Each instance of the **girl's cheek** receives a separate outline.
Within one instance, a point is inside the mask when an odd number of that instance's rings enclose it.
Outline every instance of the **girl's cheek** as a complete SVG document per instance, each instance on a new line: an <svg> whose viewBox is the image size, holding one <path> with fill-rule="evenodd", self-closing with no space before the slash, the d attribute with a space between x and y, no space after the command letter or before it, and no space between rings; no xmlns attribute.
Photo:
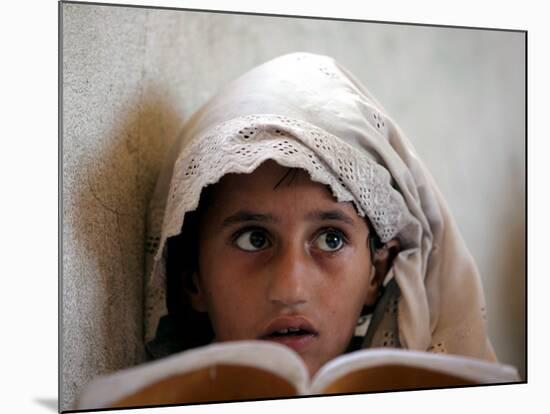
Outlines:
<svg viewBox="0 0 550 414"><path fill-rule="evenodd" d="M333 252L313 251L312 256L319 267L333 274L342 274L351 265L352 267L356 260L356 258L353 249L350 247L345 247L339 251Z"/></svg>

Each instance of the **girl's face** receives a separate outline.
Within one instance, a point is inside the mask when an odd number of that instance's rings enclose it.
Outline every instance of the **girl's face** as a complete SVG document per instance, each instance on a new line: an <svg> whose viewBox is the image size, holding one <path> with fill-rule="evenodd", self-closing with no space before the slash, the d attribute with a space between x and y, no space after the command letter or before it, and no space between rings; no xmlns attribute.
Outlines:
<svg viewBox="0 0 550 414"><path fill-rule="evenodd" d="M368 227L350 203L338 203L332 196L326 186L311 181L307 173L301 170L292 170L290 176L280 182L289 170L269 160L249 175L233 174L225 176L216 187L212 195L211 203L202 216L199 234L199 269L193 276L197 292L190 293L193 306L196 310L208 312L217 341L260 339L274 341L288 346L300 354L312 375L326 362L344 352L351 338L363 305L374 303L379 285L371 261L368 243Z"/></svg>

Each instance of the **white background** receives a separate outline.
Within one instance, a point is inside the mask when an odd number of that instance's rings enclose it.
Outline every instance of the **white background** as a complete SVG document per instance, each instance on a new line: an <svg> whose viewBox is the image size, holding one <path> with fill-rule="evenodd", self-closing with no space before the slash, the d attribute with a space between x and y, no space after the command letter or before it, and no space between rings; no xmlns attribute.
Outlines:
<svg viewBox="0 0 550 414"><path fill-rule="evenodd" d="M57 51L57 1L36 0L5 4L0 15L0 26L3 52L0 95L2 99L2 146L0 150L1 210L4 232L1 249L3 292L1 304L3 366L1 370L4 389L3 412L56 412L58 369L58 230ZM319 410L384 411L409 410L427 412L462 412L469 409L514 412L525 410L542 396L548 357L545 348L548 309L543 308L549 287L544 269L544 236L548 228L548 191L546 163L547 133L541 129L547 117L543 100L548 92L548 32L542 9L528 8L527 2L465 1L458 2L402 1L385 1L359 7L351 0L341 0L324 4L289 1L267 2L237 1L181 1L130 1L118 3L334 17L401 22L409 22L528 30L528 103L529 107L528 124L528 316L528 385L486 387L464 390L442 390L341 397L184 407L138 411L143 412L278 412L282 410Z"/></svg>

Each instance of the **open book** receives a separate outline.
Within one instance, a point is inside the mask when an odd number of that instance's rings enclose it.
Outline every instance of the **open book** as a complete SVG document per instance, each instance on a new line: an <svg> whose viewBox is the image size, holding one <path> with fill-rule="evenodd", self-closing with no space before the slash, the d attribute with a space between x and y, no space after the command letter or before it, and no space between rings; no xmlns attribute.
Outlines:
<svg viewBox="0 0 550 414"><path fill-rule="evenodd" d="M362 350L340 356L327 363L310 379L307 369L298 354L283 345L262 341L243 341L216 344L184 352L98 378L86 386L77 403L77 409L88 409L176 404L218 401L230 401L318 394L330 394L454 386L516 382L520 380L517 370L513 367L465 357L395 349L376 349Z"/></svg>

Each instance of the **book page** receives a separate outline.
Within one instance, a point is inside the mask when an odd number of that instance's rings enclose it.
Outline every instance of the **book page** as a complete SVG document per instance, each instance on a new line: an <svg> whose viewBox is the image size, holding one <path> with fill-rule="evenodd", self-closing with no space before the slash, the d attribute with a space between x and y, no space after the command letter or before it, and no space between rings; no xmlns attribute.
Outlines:
<svg viewBox="0 0 550 414"><path fill-rule="evenodd" d="M480 384L509 383L521 381L515 367L461 356L397 349L372 349L358 351L339 357L325 365L316 375L312 382L311 393L318 394L364 392L457 386Z"/></svg>
<svg viewBox="0 0 550 414"><path fill-rule="evenodd" d="M248 399L289 396L302 393L308 388L309 374L299 355L285 346L264 341L238 341L211 345L184 352L95 379L85 389L78 400L77 409L91 409L111 407L156 405L228 400Z"/></svg>
<svg viewBox="0 0 550 414"><path fill-rule="evenodd" d="M152 384L132 394L110 404L109 407L122 407L190 403L201 403L208 402L246 400L266 398L288 397L296 395L298 391L294 385L280 376L265 370L247 366L222 364L203 368L182 374L173 375Z"/></svg>

